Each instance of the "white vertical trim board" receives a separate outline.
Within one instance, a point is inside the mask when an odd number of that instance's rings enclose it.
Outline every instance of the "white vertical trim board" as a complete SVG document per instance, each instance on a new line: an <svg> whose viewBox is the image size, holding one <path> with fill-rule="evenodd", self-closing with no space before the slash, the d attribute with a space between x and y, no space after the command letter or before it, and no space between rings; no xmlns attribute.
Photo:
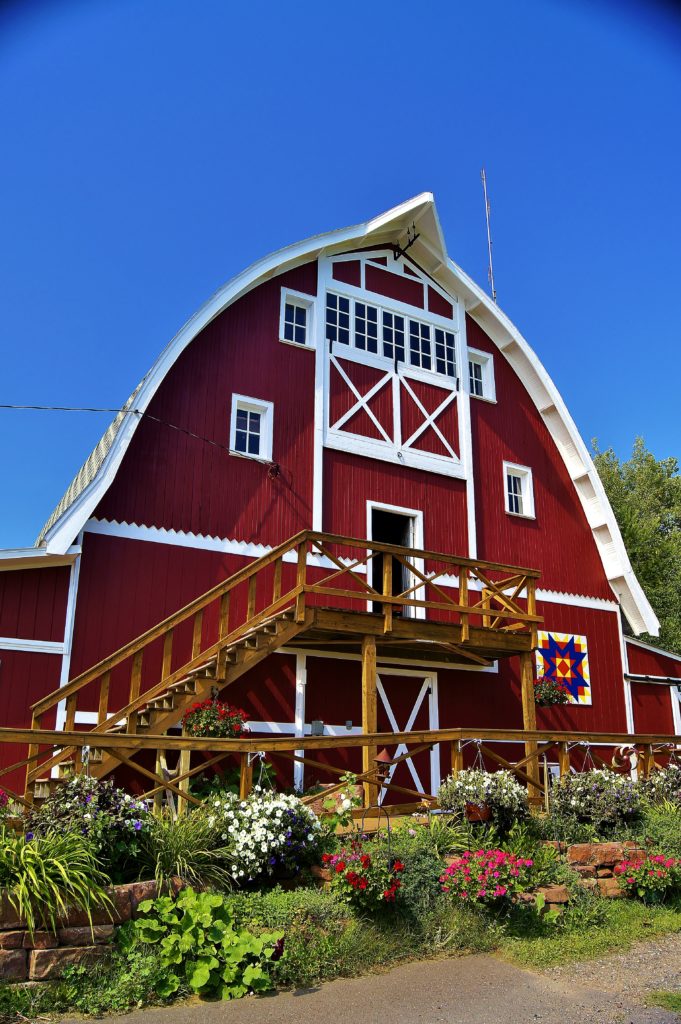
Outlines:
<svg viewBox="0 0 681 1024"><path fill-rule="evenodd" d="M0 637L0 650L25 652L30 653L63 654L64 648L64 644L59 641L44 641L29 639L9 637Z"/></svg>
<svg viewBox="0 0 681 1024"><path fill-rule="evenodd" d="M302 653L296 653L295 718L294 726L296 735L303 736L305 732L305 718L307 674L306 655ZM294 788L301 793L304 788L304 764L294 761ZM304 757L304 749L295 750L296 756Z"/></svg>
<svg viewBox="0 0 681 1024"><path fill-rule="evenodd" d="M619 639L623 674L623 687L627 728L627 732L634 733L634 727L633 703L632 698L631 683L628 677L629 672L628 657L625 639L622 627L622 622L621 615L618 614L618 635Z"/></svg>
<svg viewBox="0 0 681 1024"><path fill-rule="evenodd" d="M80 552L72 564L71 568L65 620L63 652L59 686L64 687L69 679L75 621L76 608L83 543L83 530L80 531L77 542ZM64 729L65 721L65 701L61 700L57 707L55 729Z"/></svg>
<svg viewBox="0 0 681 1024"><path fill-rule="evenodd" d="M468 557L474 560L477 556L477 533L473 452L470 395L468 385L468 351L465 310L462 303L457 303L458 332L457 337L458 350L457 357L460 361L460 384L458 397L459 407L459 422L460 456L464 467L466 483L466 505L468 548Z"/></svg>

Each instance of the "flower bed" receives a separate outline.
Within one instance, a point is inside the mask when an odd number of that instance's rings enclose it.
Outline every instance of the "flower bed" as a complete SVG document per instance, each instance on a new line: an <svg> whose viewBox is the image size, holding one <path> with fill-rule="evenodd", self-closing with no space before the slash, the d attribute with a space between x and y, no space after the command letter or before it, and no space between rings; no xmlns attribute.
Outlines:
<svg viewBox="0 0 681 1024"><path fill-rule="evenodd" d="M614 867L620 885L625 892L634 894L647 903L662 903L673 892L681 889L681 860L663 855L645 855L637 858L622 862Z"/></svg>
<svg viewBox="0 0 681 1024"><path fill-rule="evenodd" d="M440 879L443 892L454 898L468 903L486 906L498 906L501 902L510 903L521 893L525 892L531 887L533 860L497 849L487 850L480 849L474 852L467 851L460 857L451 862Z"/></svg>
<svg viewBox="0 0 681 1024"><path fill-rule="evenodd" d="M326 854L322 855L322 863L331 873L331 887L347 902L354 907L371 911L382 905L396 903L402 883L400 878L405 866L401 861L388 856L382 851L367 852L361 841L357 840L334 855Z"/></svg>

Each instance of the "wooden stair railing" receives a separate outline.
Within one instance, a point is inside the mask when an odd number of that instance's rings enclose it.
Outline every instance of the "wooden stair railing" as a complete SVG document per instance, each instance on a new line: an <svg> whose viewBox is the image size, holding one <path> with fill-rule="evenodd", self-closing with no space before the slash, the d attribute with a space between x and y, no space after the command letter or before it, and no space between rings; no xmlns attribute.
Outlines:
<svg viewBox="0 0 681 1024"><path fill-rule="evenodd" d="M40 731L46 715L65 701L64 731L73 732L80 700L87 698L90 715L96 706L96 723L87 730L91 742L90 773L101 777L135 753L134 736L150 729L157 736L178 723L186 706L235 680L308 627L312 621L308 598L336 598L367 611L368 601L381 608L385 632L390 632L396 607L443 612L460 626L460 645L466 645L472 617L486 630L529 633L533 647L541 617L536 614L536 571L388 544L304 530L259 558L32 706L32 730ZM29 745L25 797L30 803L34 783L52 769L67 762L77 774L82 768L82 747L66 746L40 762L40 744ZM191 625L191 657L179 667L173 668L174 638L182 624ZM118 691L123 680L113 678L116 671L123 673L128 662L127 703L112 713L109 708L112 686ZM142 687L145 657L154 645L162 647L161 668L153 673L153 682ZM107 749L106 735L121 732L132 738L125 755ZM383 558L382 586L378 590L369 582L375 559ZM296 583L283 593L284 562L292 562ZM208 637L204 613L215 604L216 634ZM400 565L407 585L396 589L392 575L393 559ZM235 613L234 592L245 587L240 612ZM95 686L95 694L85 694L89 686ZM271 581L263 575L272 566ZM524 592L526 609L518 602ZM482 660L472 652L471 660Z"/></svg>
<svg viewBox="0 0 681 1024"><path fill-rule="evenodd" d="M301 532L225 580L169 617L32 706L32 729L40 730L45 715L65 700L65 732L75 727L79 700L85 688L93 684L97 687L97 723L87 731L93 740L117 729L133 735L141 724L136 714L155 700L172 691L179 696L183 688L188 699L164 710L177 712L170 724L176 724L185 705L196 698L197 690L209 691L213 685L224 685L231 661L230 682L275 648L270 644L266 651L260 640L261 632L267 632L269 621L295 602L293 617L283 635L277 626L269 639L283 643L305 626L304 594L300 583L282 594L283 562L286 555L295 551L296 578L301 577L300 566L305 566L308 544L307 532ZM79 748L66 747L37 765L32 764L39 749L31 744L27 755L32 759L26 774L26 800L31 801L33 784L41 775L67 760L75 760L75 772L81 769ZM112 672L130 661L127 704L110 714L108 709ZM192 623L191 659L178 668L172 670L173 640L175 630L190 619ZM162 640L162 664L159 679L142 690L142 678L145 652ZM236 588L243 585L247 587L245 619L230 629L231 598ZM217 640L204 646L204 612L218 601ZM258 575L273 565L270 600L258 611ZM237 648L241 639L252 650L242 656ZM205 682L203 687L194 685L196 680Z"/></svg>

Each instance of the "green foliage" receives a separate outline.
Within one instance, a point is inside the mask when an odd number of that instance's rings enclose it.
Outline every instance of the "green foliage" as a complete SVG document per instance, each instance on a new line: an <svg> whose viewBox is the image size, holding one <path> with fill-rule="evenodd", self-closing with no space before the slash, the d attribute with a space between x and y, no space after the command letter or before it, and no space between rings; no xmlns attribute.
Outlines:
<svg viewBox="0 0 681 1024"><path fill-rule="evenodd" d="M527 792L507 770L489 772L479 769L466 769L446 778L437 792L440 807L464 816L466 804L487 805L491 808L492 821L501 834L509 830L515 821L522 820L528 816Z"/></svg>
<svg viewBox="0 0 681 1024"><path fill-rule="evenodd" d="M150 818L142 843L140 861L143 871L154 876L161 891L167 891L174 875L190 885L199 886L209 885L221 888L231 888L232 876L228 868L231 863L232 844L224 842L221 830L207 810L200 808L175 819L168 811Z"/></svg>
<svg viewBox="0 0 681 1024"><path fill-rule="evenodd" d="M10 903L21 918L25 919L31 934L38 926L56 931L58 918L65 916L67 906L84 909L90 918L93 908L112 905L104 889L108 880L99 868L93 849L84 837L74 832L48 833L43 837L29 838L0 825L0 888L5 889Z"/></svg>
<svg viewBox="0 0 681 1024"><path fill-rule="evenodd" d="M101 781L83 774L69 779L39 808L31 813L28 822L29 831L41 836L49 832L76 832L88 838L102 866L114 883L125 881L137 876L137 862L141 841L149 820L147 805L142 801L136 799L115 786L110 780Z"/></svg>
<svg viewBox="0 0 681 1024"><path fill-rule="evenodd" d="M651 803L660 803L667 802L681 809L681 765L677 762L671 761L666 768L654 771L648 776L640 780L637 785L643 796Z"/></svg>
<svg viewBox="0 0 681 1024"><path fill-rule="evenodd" d="M328 890L313 888L302 888L285 891L278 886L271 889L252 892L233 892L226 901L236 927L247 926L257 929L284 929L288 938L289 930L302 922L307 922L324 929L335 923L348 921L348 906Z"/></svg>
<svg viewBox="0 0 681 1024"><path fill-rule="evenodd" d="M645 807L639 837L644 844L654 852L659 853L666 852L675 857L681 857L681 807L677 804L669 802Z"/></svg>
<svg viewBox="0 0 681 1024"><path fill-rule="evenodd" d="M223 999L238 998L251 992L262 992L272 987L268 964L282 952L283 933L264 933L258 936L244 929L235 929L225 896L184 889L176 899L167 896L143 902L139 908L140 916L133 924L134 935L142 944L158 944L158 960L165 970L156 990L160 997L168 998L184 987L197 994L218 996Z"/></svg>
<svg viewBox="0 0 681 1024"><path fill-rule="evenodd" d="M362 805L362 795L357 790L357 776L353 773L348 772L341 776L339 782L344 783L343 789L336 793L332 793L322 799L322 811L320 818L322 827L327 834L333 835L338 827L346 827L352 823L352 809Z"/></svg>
<svg viewBox="0 0 681 1024"><path fill-rule="evenodd" d="M530 858L533 862L533 884L537 886L550 885L558 880L560 865L557 851L552 847L543 845L532 820L526 822L514 824L500 848L504 851L519 857Z"/></svg>
<svg viewBox="0 0 681 1024"><path fill-rule="evenodd" d="M594 441L595 464L618 523L634 570L654 608L661 624L660 638L648 638L654 643L681 654L681 478L677 459L671 457L658 460L645 446L643 439L637 437L630 460L621 462L612 449L601 452Z"/></svg>

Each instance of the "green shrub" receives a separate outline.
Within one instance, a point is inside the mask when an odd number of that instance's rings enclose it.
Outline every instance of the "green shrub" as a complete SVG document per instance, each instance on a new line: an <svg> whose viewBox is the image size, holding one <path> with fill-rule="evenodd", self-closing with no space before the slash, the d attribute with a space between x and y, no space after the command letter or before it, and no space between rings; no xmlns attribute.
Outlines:
<svg viewBox="0 0 681 1024"><path fill-rule="evenodd" d="M167 891L174 875L190 885L232 888L232 875L227 867L231 864L232 844L226 843L218 826L206 809L200 808L176 819L167 811L150 819L142 841L140 853L140 865L147 875L153 874L161 891Z"/></svg>
<svg viewBox="0 0 681 1024"><path fill-rule="evenodd" d="M315 887L286 890L277 887L255 892L233 892L226 901L236 927L247 926L257 929L284 929L287 934L287 944L289 929L301 923L307 923L322 928L348 920L348 906L329 890Z"/></svg>
<svg viewBox="0 0 681 1024"><path fill-rule="evenodd" d="M551 792L552 799L551 806L553 817L567 821L574 820L591 825L599 835L610 835L623 824L634 821L640 817L642 809L641 794L629 777L616 774L607 770L595 769L591 771L565 775L556 781Z"/></svg>
<svg viewBox="0 0 681 1024"><path fill-rule="evenodd" d="M96 856L91 846L84 837L74 832L48 833L43 837L32 838L16 833L4 826L0 826L0 888L5 889L10 903L20 917L24 918L31 934L38 926L55 932L58 919L65 916L68 906L85 910L90 918L93 908L112 905L104 889L108 880L99 868Z"/></svg>
<svg viewBox="0 0 681 1024"><path fill-rule="evenodd" d="M513 824L505 840L500 845L501 850L519 857L532 859L533 869L532 873L535 886L553 884L557 880L560 869L558 854L555 848L544 845L539 836L533 820L526 822Z"/></svg>
<svg viewBox="0 0 681 1024"><path fill-rule="evenodd" d="M681 857L681 806L668 800L659 804L644 806L643 816L637 837L654 852L659 853L664 852L676 857Z"/></svg>
<svg viewBox="0 0 681 1024"><path fill-rule="evenodd" d="M479 769L467 769L447 778L438 789L438 800L441 807L464 816L467 804L488 805L491 810L491 820L502 834L508 831L514 822L526 818L528 814L527 792L508 771L487 772Z"/></svg>
<svg viewBox="0 0 681 1024"><path fill-rule="evenodd" d="M146 803L131 796L115 786L111 780L101 781L83 774L73 777L58 787L57 791L29 816L28 830L37 836L43 836L50 832L76 832L88 838L103 868L115 884L137 876L137 863L142 837L150 820Z"/></svg>
<svg viewBox="0 0 681 1024"><path fill-rule="evenodd" d="M283 933L264 933L258 936L246 930L236 930L224 896L184 889L176 899L167 896L142 902L139 907L139 918L131 925L135 938L143 944L158 944L158 959L165 972L155 989L162 998L170 997L184 987L201 995L212 995L224 999L237 998L252 992L262 992L272 987L268 964L283 950Z"/></svg>
<svg viewBox="0 0 681 1024"><path fill-rule="evenodd" d="M668 896L681 890L681 861L663 854L638 857L634 860L621 862L614 869L623 890L637 895L646 904L664 903Z"/></svg>

